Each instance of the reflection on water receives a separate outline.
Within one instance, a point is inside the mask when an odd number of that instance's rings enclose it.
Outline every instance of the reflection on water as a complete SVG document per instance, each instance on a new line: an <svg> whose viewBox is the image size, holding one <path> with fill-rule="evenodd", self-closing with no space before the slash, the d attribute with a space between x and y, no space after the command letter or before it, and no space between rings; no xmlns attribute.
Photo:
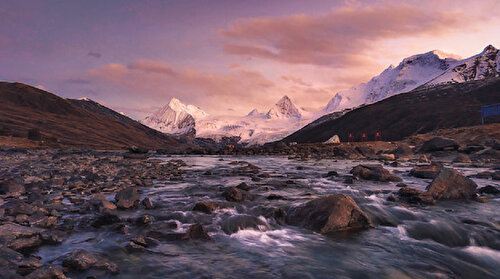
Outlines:
<svg viewBox="0 0 500 279"><path fill-rule="evenodd" d="M463 202L439 202L436 206L420 207L409 207L386 201L387 196L398 189L394 183L357 182L351 185L345 184L342 177L324 178L325 174L333 170L344 176L359 162L326 160L318 161L294 161L281 157L190 157L180 157L187 163L186 172L182 181L157 181L153 187L144 188L142 195L151 197L159 209L120 212L122 218L133 217L146 213L154 216L155 222L148 228L133 228L129 237L103 229L93 232L75 232L62 245L42 248L39 253L45 262L58 262L61 256L76 248L82 248L101 253L120 266L120 278L347 278L500 278L500 198L489 197L489 203ZM353 197L372 218L377 227L369 230L340 235L325 236L303 229L285 225L268 213L279 208L284 208L330 193L346 193ZM128 254L123 248L131 236L143 234L150 228L167 229L166 224L174 220L178 225L177 231L184 231L192 223L201 223L206 227L213 241L164 242L147 252ZM251 187L250 192L256 197L254 201L237 204L226 203L221 196L223 187L235 186L244 181ZM261 181L253 181L249 176L232 176L231 171L236 167L227 163L236 160L246 161L260 167L269 177L263 176ZM193 204L203 200L223 202L232 206L209 214L191 211ZM400 172L405 184L423 190L429 181L406 176L411 165L385 168ZM479 186L492 185L499 186L497 182L475 179ZM458 169L467 175L484 169ZM271 193L283 198L270 200L266 199ZM72 277L86 277L86 272ZM103 277L111 275L98 274Z"/></svg>

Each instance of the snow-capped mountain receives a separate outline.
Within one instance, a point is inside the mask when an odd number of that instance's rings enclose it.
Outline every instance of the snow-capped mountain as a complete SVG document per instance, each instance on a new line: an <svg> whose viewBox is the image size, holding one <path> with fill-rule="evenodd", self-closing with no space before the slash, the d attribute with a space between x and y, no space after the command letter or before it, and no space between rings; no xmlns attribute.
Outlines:
<svg viewBox="0 0 500 279"><path fill-rule="evenodd" d="M479 54L466 59L461 59L458 56L449 54L436 50L422 54L415 55L404 59L397 67L390 66L379 75L373 78L368 82L353 87L347 90L336 93L323 110L321 114L329 113L359 106L360 105L373 103L400 93L407 92L421 86L432 86L437 84L453 82L460 82L491 77L499 76L500 70L500 57L498 49L490 45Z"/></svg>
<svg viewBox="0 0 500 279"><path fill-rule="evenodd" d="M296 107L287 95L286 97L286 95L280 99L268 112L265 116L269 119L300 119L302 116L301 112Z"/></svg>
<svg viewBox="0 0 500 279"><path fill-rule="evenodd" d="M143 124L165 133L174 134L182 134L193 133L196 125L196 121L204 118L209 115L198 107L191 105L186 105L176 98L172 98L169 103L141 121Z"/></svg>
<svg viewBox="0 0 500 279"><path fill-rule="evenodd" d="M429 82L428 85L433 85L443 83L447 83L464 82L472 80L478 80L493 77L498 77L500 74L500 51L491 45L489 45L479 54L457 62L454 66L438 76Z"/></svg>
<svg viewBox="0 0 500 279"><path fill-rule="evenodd" d="M142 123L150 127L166 133L175 134L180 134L195 133L196 137L211 138L217 140L223 139L225 137L239 137L241 143L255 144L259 144L280 139L284 137L308 123L311 119L306 116L310 115L300 109L298 109L288 96L284 96L274 105L269 109L267 113L261 113L256 108L245 116L233 117L226 116L210 117L198 107L183 104L178 100L173 98L170 103L142 121Z"/></svg>
<svg viewBox="0 0 500 279"><path fill-rule="evenodd" d="M347 90L337 93L330 101L324 109L324 113L328 113L378 101L397 94L410 91L426 83L450 68L456 61L456 56L447 54L435 50L433 51L416 55L406 58L396 67L391 65L379 75L371 79L369 82L358 85Z"/></svg>

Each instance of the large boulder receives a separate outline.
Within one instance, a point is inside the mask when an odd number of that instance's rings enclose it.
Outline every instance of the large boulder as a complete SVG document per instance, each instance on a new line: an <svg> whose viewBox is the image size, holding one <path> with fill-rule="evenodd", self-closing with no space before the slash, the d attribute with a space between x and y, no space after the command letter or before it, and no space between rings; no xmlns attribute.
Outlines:
<svg viewBox="0 0 500 279"><path fill-rule="evenodd" d="M453 169L446 168L442 168L437 176L427 188L427 192L431 194L433 198L439 200L462 199L468 199L476 197L475 191L477 187L476 183L470 179L465 177L459 172Z"/></svg>
<svg viewBox="0 0 500 279"><path fill-rule="evenodd" d="M408 203L418 204L431 205L435 204L436 202L433 197L430 193L409 187L402 187L398 192L399 197L404 201Z"/></svg>
<svg viewBox="0 0 500 279"><path fill-rule="evenodd" d="M115 195L115 199L117 207L121 209L128 209L134 207L136 207L139 203L140 195L138 190L134 187L130 187L120 191Z"/></svg>
<svg viewBox="0 0 500 279"><path fill-rule="evenodd" d="M457 142L451 139L440 137L435 137L423 143L419 150L422 152L430 152L446 150L456 150L460 147L459 146Z"/></svg>
<svg viewBox="0 0 500 279"><path fill-rule="evenodd" d="M308 202L300 206L289 208L286 222L291 225L299 226L325 234L336 232L367 228L371 226L371 222L368 216L364 213L350 196L343 194L337 194L333 195L328 195Z"/></svg>
<svg viewBox="0 0 500 279"><path fill-rule="evenodd" d="M412 176L419 178L430 179L434 179L438 174L443 167L442 165L438 164L429 164L431 165L419 166L415 167L411 169L409 174Z"/></svg>
<svg viewBox="0 0 500 279"><path fill-rule="evenodd" d="M351 172L355 178L367 180L371 180L375 181L386 182L392 181L393 182L399 182L403 180L400 177L393 175L387 170L380 165L358 165L351 170Z"/></svg>

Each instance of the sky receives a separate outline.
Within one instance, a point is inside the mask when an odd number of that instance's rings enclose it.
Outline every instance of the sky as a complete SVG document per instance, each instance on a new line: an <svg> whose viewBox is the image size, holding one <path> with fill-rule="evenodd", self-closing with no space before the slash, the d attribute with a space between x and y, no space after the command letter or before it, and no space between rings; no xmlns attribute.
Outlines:
<svg viewBox="0 0 500 279"><path fill-rule="evenodd" d="M244 115L255 108L264 112L284 95L288 95L297 106L309 111L320 110L338 92L367 81L392 64L396 65L405 57L437 49L466 58L481 52L489 43L500 48L500 0L470 1L452 0L428 1L284 0L188 0L153 1L51 0L39 1L0 0L0 80L23 82L67 98L88 97L135 119L141 119L169 102L172 97L200 107L211 115Z"/></svg>

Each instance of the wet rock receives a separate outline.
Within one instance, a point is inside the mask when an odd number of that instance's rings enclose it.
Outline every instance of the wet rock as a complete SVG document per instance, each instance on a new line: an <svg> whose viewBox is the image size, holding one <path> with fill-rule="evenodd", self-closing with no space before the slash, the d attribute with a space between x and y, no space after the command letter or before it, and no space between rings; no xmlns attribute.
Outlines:
<svg viewBox="0 0 500 279"><path fill-rule="evenodd" d="M210 240L211 239L204 227L200 224L192 224L188 229L186 233L186 236L190 239Z"/></svg>
<svg viewBox="0 0 500 279"><path fill-rule="evenodd" d="M102 227L103 226L117 223L121 222L121 219L116 215L111 213L105 212L96 218L91 224L93 227L98 228Z"/></svg>
<svg viewBox="0 0 500 279"><path fill-rule="evenodd" d="M0 243L4 244L8 247L14 250L19 251L31 250L39 247L42 243L40 236L40 234L43 230L35 228L29 227L24 226L12 223L8 223L6 224L0 225Z"/></svg>
<svg viewBox="0 0 500 279"><path fill-rule="evenodd" d="M263 220L257 217L249 215L235 215L231 216L222 222L221 225L222 230L227 234L231 234L235 233L240 230L252 228L251 229L262 231L269 229L269 225Z"/></svg>
<svg viewBox="0 0 500 279"><path fill-rule="evenodd" d="M434 198L438 200L459 199L469 199L475 197L475 191L477 187L476 183L470 179L465 177L459 172L453 169L446 168L442 168L437 176L427 188L427 192L431 194Z"/></svg>
<svg viewBox="0 0 500 279"><path fill-rule="evenodd" d="M477 192L481 194L499 195L500 194L500 190L493 186L489 185L488 185L481 188L479 188Z"/></svg>
<svg viewBox="0 0 500 279"><path fill-rule="evenodd" d="M127 209L138 206L140 195L138 190L134 187L130 187L120 191L115 195L115 199L117 207L121 209Z"/></svg>
<svg viewBox="0 0 500 279"><path fill-rule="evenodd" d="M239 184L236 187L239 189L247 191L251 189L251 188L247 183L243 182Z"/></svg>
<svg viewBox="0 0 500 279"><path fill-rule="evenodd" d="M151 238L142 236L138 236L133 238L129 241L129 242L125 247L128 252L142 252L146 250L146 248L152 247L158 245L157 241Z"/></svg>
<svg viewBox="0 0 500 279"><path fill-rule="evenodd" d="M469 164L473 162L471 160L470 157L465 154L461 154L459 153L455 158L453 161L453 163L460 163Z"/></svg>
<svg viewBox="0 0 500 279"><path fill-rule="evenodd" d="M47 230L40 233L41 241L42 239L43 244L53 245L57 245L62 243L63 239L63 233L59 231L51 231Z"/></svg>
<svg viewBox="0 0 500 279"><path fill-rule="evenodd" d="M137 218L135 222L137 224L135 225L142 226L148 225L152 223L153 223L153 217L145 214Z"/></svg>
<svg viewBox="0 0 500 279"><path fill-rule="evenodd" d="M398 143L397 148L390 153L394 154L397 158L408 156L414 155L413 154L413 150L408 144L402 143Z"/></svg>
<svg viewBox="0 0 500 279"><path fill-rule="evenodd" d="M460 147L459 146L457 142L451 139L440 137L435 137L431 139L423 143L423 144L420 148L421 153L422 152L430 152L446 150L456 150Z"/></svg>
<svg viewBox="0 0 500 279"><path fill-rule="evenodd" d="M284 200L287 199L283 196L275 194L271 194L265 198L268 200Z"/></svg>
<svg viewBox="0 0 500 279"><path fill-rule="evenodd" d="M470 240L469 236L465 230L460 227L450 223L435 221L436 222L426 223L420 222L414 223L407 227L406 230L409 236L417 240L430 239L437 242L450 247L464 247L470 244Z"/></svg>
<svg viewBox="0 0 500 279"><path fill-rule="evenodd" d="M146 236L162 241L173 241L196 240L209 240L211 239L204 228L201 224L192 224L185 233L171 232L173 233L166 233L159 231L149 231Z"/></svg>
<svg viewBox="0 0 500 279"><path fill-rule="evenodd" d="M4 246L0 246L0 278L22 278L21 275L25 275L30 273L39 268L43 265L37 257L31 256L26 257L22 255L22 254Z"/></svg>
<svg viewBox="0 0 500 279"><path fill-rule="evenodd" d="M404 183L399 183L395 185L397 186L395 187L401 187L399 188L406 187L408 186Z"/></svg>
<svg viewBox="0 0 500 279"><path fill-rule="evenodd" d="M97 210L101 212L108 210L115 210L117 209L116 205L111 202L107 201L105 196L102 194L95 194L89 199L88 204L88 209L93 210Z"/></svg>
<svg viewBox="0 0 500 279"><path fill-rule="evenodd" d="M394 161L396 158L394 154L390 154L383 153L379 154L378 159L379 160L390 161Z"/></svg>
<svg viewBox="0 0 500 279"><path fill-rule="evenodd" d="M488 197L484 195L481 195L474 197L474 200L481 203L487 203L488 201Z"/></svg>
<svg viewBox="0 0 500 279"><path fill-rule="evenodd" d="M21 194L25 192L25 187L20 183L13 179L5 179L7 180L0 181L0 195L4 195L10 197L17 197L21 195Z"/></svg>
<svg viewBox="0 0 500 279"><path fill-rule="evenodd" d="M225 189L222 195L228 201L237 202L241 202L246 201L254 199L253 198L250 193L244 190L242 190L236 187L231 187Z"/></svg>
<svg viewBox="0 0 500 279"><path fill-rule="evenodd" d="M61 268L53 265L47 265L40 268L29 274L24 278L29 279L65 279L67 278L64 274Z"/></svg>
<svg viewBox="0 0 500 279"><path fill-rule="evenodd" d="M103 257L98 255L93 254L85 250L81 249L76 249L66 256L62 262L63 266L71 269L77 271L85 271L93 268L96 269L101 269L106 271L112 274L118 274L119 272L117 265L109 261Z"/></svg>
<svg viewBox="0 0 500 279"><path fill-rule="evenodd" d="M203 201L196 203L194 207L193 206L193 211L198 211L203 212L207 214L210 214L216 210L221 207L221 205L217 203L209 201Z"/></svg>
<svg viewBox="0 0 500 279"><path fill-rule="evenodd" d="M347 195L343 194L337 194L333 195L328 195L308 202L302 205L289 209L287 216L287 223L291 225L300 226L306 228L325 234L333 232L367 228L371 226L371 222L368 216L361 210L353 199Z"/></svg>
<svg viewBox="0 0 500 279"><path fill-rule="evenodd" d="M438 164L429 164L431 165L414 167L414 168L410 170L410 175L418 178L429 179L434 179L438 174L443 167L442 165Z"/></svg>
<svg viewBox="0 0 500 279"><path fill-rule="evenodd" d="M403 180L400 177L393 175L387 170L380 165L358 165L351 170L351 172L355 178L367 180L370 180L382 182L386 182L390 181L395 182L399 182Z"/></svg>
<svg viewBox="0 0 500 279"><path fill-rule="evenodd" d="M154 209L154 205L150 198L148 197L144 198L141 202L141 204L144 208L149 209Z"/></svg>
<svg viewBox="0 0 500 279"><path fill-rule="evenodd" d="M416 204L432 205L436 203L436 202L432 196L432 195L424 191L419 190L409 187L402 187L398 192L399 197L405 201L406 202Z"/></svg>
<svg viewBox="0 0 500 279"><path fill-rule="evenodd" d="M335 177L339 175L337 171L330 171L323 177L330 177L335 176Z"/></svg>

